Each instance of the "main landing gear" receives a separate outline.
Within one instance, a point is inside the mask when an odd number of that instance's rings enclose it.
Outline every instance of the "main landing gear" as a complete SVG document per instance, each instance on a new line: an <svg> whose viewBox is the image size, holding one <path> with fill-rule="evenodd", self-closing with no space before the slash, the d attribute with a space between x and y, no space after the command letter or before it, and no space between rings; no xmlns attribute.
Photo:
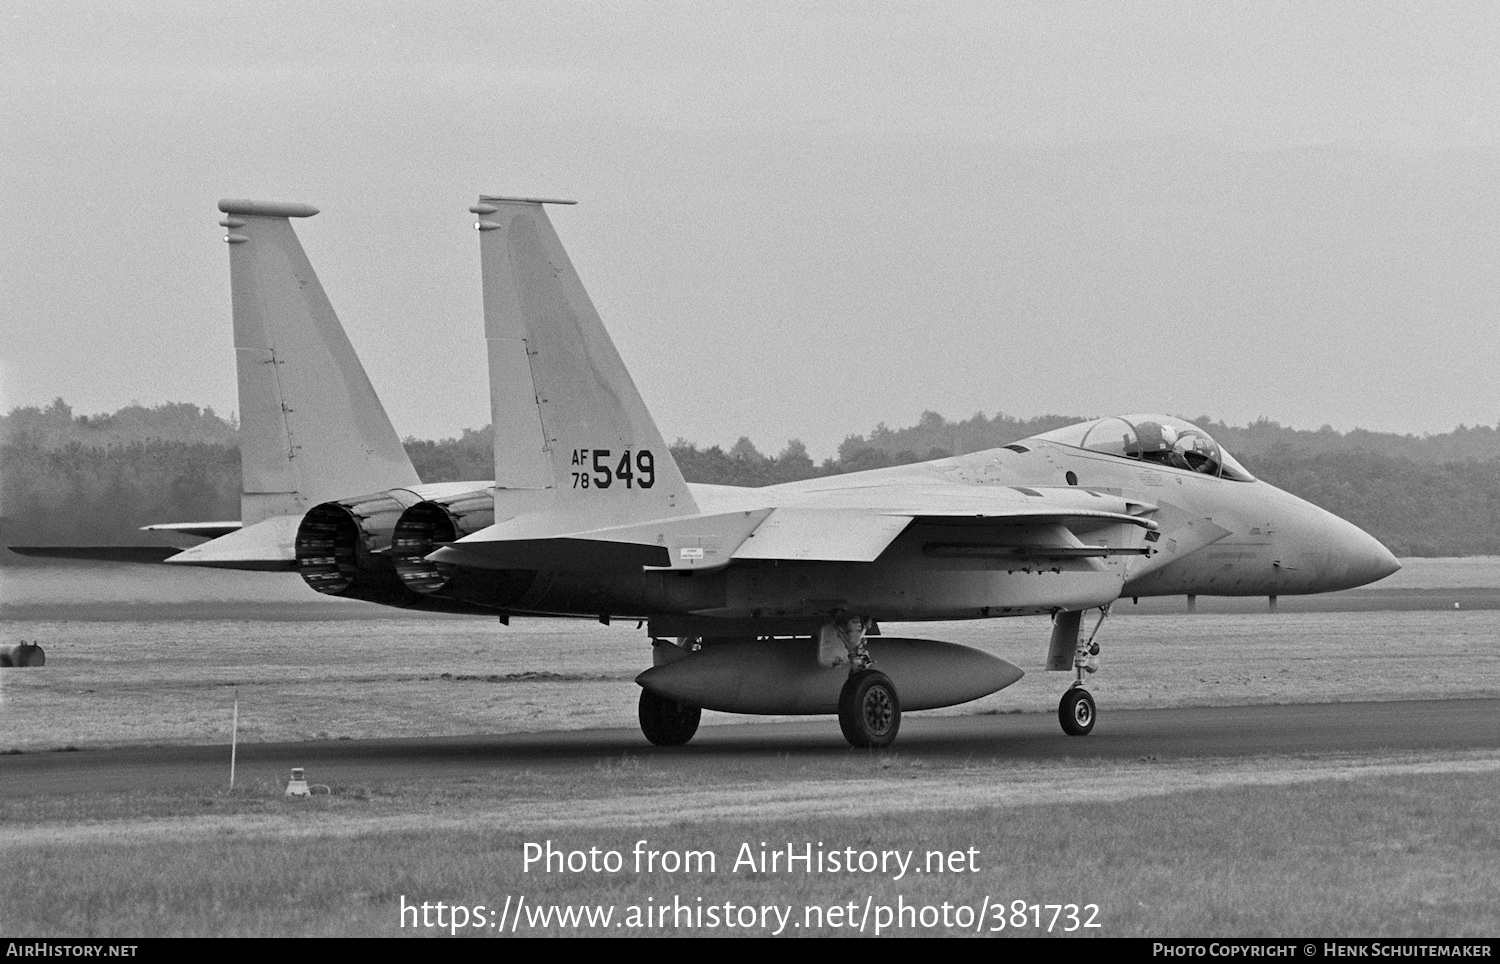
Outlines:
<svg viewBox="0 0 1500 964"><path fill-rule="evenodd" d="M651 744L661 746L677 746L686 744L695 734L701 720L701 708L662 697L643 689L640 696L638 711L639 721L643 733Z"/></svg>
<svg viewBox="0 0 1500 964"><path fill-rule="evenodd" d="M842 688L839 703L839 717L841 729L846 739L852 746L862 748L876 748L888 746L895 738L899 729L901 714L899 700L893 683L885 674L873 669L864 669L850 675Z"/></svg>
<svg viewBox="0 0 1500 964"><path fill-rule="evenodd" d="M1085 687L1086 676L1097 671L1100 646L1094 641L1110 610L1110 605L1101 606L1099 620L1085 641L1080 632L1081 612L1063 612L1056 615L1048 665L1049 670L1072 668L1076 675L1073 683L1061 698L1058 709L1058 718L1063 731L1070 736L1085 736L1091 732L1097 719L1097 708L1093 697ZM1066 653L1065 647L1070 638L1072 642L1072 666L1061 665Z"/></svg>
<svg viewBox="0 0 1500 964"><path fill-rule="evenodd" d="M643 734L650 743L659 746L680 746L690 741L700 724L702 709L697 706L672 700L643 689L638 702L638 719ZM681 659L701 645L698 637L678 637L675 644L665 639L653 639L653 664L659 666Z"/></svg>
<svg viewBox="0 0 1500 964"><path fill-rule="evenodd" d="M803 663L807 635L797 645L753 637L676 637L676 642L653 636L653 669L642 675L638 714L641 731L653 745L678 747L692 740L701 720L701 703L717 709L756 713L826 713L831 709L835 692L841 732L852 747L883 748L894 742L901 724L901 701L891 677L871 667L874 661L866 644L867 634L876 630L873 620L834 613L818 630L812 641L820 669ZM911 639L906 642L940 648L946 644ZM709 651L698 657L691 655L702 648ZM785 681L786 691L778 692L778 683ZM1015 678L994 684L996 689Z"/></svg>
<svg viewBox="0 0 1500 964"><path fill-rule="evenodd" d="M873 662L864 643L868 620L837 619L822 628L819 635L820 660L829 666L841 662L837 649L841 644L850 667L850 673L841 690L838 709L841 732L851 745L858 748L880 748L890 745L898 735L901 719L900 701L893 682L883 673L870 667Z"/></svg>

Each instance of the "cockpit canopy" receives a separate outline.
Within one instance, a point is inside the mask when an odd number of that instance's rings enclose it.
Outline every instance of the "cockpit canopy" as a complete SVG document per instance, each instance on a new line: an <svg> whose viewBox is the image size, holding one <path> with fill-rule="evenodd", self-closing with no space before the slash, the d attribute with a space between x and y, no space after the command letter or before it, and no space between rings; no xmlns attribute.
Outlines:
<svg viewBox="0 0 1500 964"><path fill-rule="evenodd" d="M1140 460L1212 476L1252 482L1255 478L1200 427L1182 419L1163 415L1143 414L1101 418L1045 433L1036 438L1111 455Z"/></svg>

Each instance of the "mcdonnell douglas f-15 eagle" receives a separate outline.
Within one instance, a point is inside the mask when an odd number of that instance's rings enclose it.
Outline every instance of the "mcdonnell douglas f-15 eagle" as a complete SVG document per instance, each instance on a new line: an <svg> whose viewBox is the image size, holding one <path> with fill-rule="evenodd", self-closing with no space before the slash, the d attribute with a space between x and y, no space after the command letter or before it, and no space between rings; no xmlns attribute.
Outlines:
<svg viewBox="0 0 1500 964"><path fill-rule="evenodd" d="M1098 714L1086 684L1099 650L1097 634L1113 603L1125 596L1312 594L1364 585L1400 568L1390 551L1357 527L1253 476L1199 426L1167 415L1131 415L1092 420L986 451L921 463L758 488L687 483L636 389L543 208L543 198L482 197L476 205L495 442L493 480L422 485L418 479L287 220L318 213L308 205L229 200L220 203L229 242L244 474L241 523L159 526L175 535L211 539L163 560L171 564L298 572L319 593L438 612L641 619L653 645L653 665L639 675L641 730L656 745L685 744L698 728L701 708L752 714L834 714L855 747L886 747L897 736L902 711L956 705L998 691L1022 677L1021 668L980 650L940 641L882 636L879 623L1051 615L1047 668L1075 674L1058 707L1067 734L1087 735ZM1099 620L1085 636L1081 616L1095 609Z"/></svg>

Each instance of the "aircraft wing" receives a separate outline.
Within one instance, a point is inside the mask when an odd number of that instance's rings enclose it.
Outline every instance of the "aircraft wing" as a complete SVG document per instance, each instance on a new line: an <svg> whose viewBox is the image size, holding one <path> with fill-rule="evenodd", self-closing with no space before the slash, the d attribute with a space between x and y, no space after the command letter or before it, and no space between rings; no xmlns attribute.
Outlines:
<svg viewBox="0 0 1500 964"><path fill-rule="evenodd" d="M732 559L740 560L831 561L870 562L877 558L911 524L912 516L874 512L864 509L836 508L783 507L772 510L765 519L733 552Z"/></svg>
<svg viewBox="0 0 1500 964"><path fill-rule="evenodd" d="M536 513L493 525L432 553L429 560L476 568L503 569L558 569L572 571L638 571L643 568L710 569L728 564L734 551L772 512L768 507L729 512L670 518L652 522L580 531L568 531L566 513Z"/></svg>
<svg viewBox="0 0 1500 964"><path fill-rule="evenodd" d="M1082 490L993 489L966 492L953 485L903 486L820 491L794 504L664 519L646 523L581 531L566 531L566 516L540 513L503 522L444 547L429 557L432 561L479 568L560 569L578 571L628 571L643 568L712 569L737 561L872 562L915 523L937 533L927 551L933 555L1074 558L1145 552L1141 549L1085 544L1078 535L1119 525L1155 530L1157 523L1136 513L1150 508Z"/></svg>

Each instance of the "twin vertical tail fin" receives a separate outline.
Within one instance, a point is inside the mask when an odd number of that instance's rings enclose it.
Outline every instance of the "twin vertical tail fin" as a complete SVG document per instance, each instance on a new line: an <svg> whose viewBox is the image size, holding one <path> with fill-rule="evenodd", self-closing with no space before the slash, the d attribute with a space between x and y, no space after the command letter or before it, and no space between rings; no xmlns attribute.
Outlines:
<svg viewBox="0 0 1500 964"><path fill-rule="evenodd" d="M600 534L658 520L698 515L694 499L538 200L485 197L472 209L478 218L495 437L495 525L460 541L469 551L439 550L428 559L460 562L482 542L489 567L630 567L671 564L663 534ZM318 504L420 483L288 221L318 213L307 205L226 199L220 203L229 242L241 420L243 530L172 558L184 564L244 566L249 554L266 567L290 564L289 533L303 514Z"/></svg>
<svg viewBox="0 0 1500 964"><path fill-rule="evenodd" d="M300 515L315 504L357 494L418 484L418 477L288 220L313 216L318 210L306 204L227 199L219 202L230 252L234 339L237 365L242 473L242 524L247 527L275 516Z"/></svg>
<svg viewBox="0 0 1500 964"><path fill-rule="evenodd" d="M540 199L482 197L473 208L480 237L485 327L488 341L495 448L496 521L512 520L512 537L552 535L611 527L698 513L685 482L549 220Z"/></svg>

